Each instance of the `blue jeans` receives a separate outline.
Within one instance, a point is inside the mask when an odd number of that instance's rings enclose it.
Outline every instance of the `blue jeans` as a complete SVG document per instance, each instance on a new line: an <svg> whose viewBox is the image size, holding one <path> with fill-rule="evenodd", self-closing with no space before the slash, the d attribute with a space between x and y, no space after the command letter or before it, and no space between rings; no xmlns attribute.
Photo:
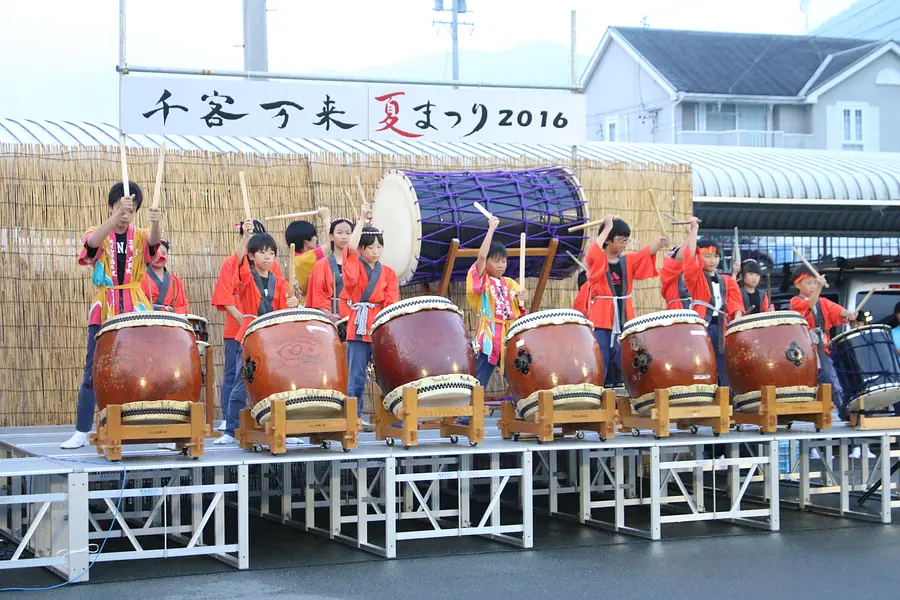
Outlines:
<svg viewBox="0 0 900 600"><path fill-rule="evenodd" d="M245 408L248 394L245 382L241 376L242 360L242 353L239 349L236 359L233 374L233 383L227 404L226 430L225 433L230 436L234 437L236 429L240 426L240 411Z"/></svg>
<svg viewBox="0 0 900 600"><path fill-rule="evenodd" d="M236 365L240 364L241 344L231 337L224 340L224 353L225 359L223 380L221 385L220 404L223 420L227 420L228 416L228 407L232 389L236 381L239 381L239 374L236 374Z"/></svg>
<svg viewBox="0 0 900 600"><path fill-rule="evenodd" d="M729 387L724 350L724 341L721 327L715 323L708 326L708 333L715 352L717 372L718 374L718 385L722 387Z"/></svg>
<svg viewBox="0 0 900 600"><path fill-rule="evenodd" d="M831 384L832 388L832 400L834 405L838 410L839 415L842 420L847 420L848 416L846 408L844 404L844 395L843 390L835 370L833 360L829 354L821 352L819 358L820 362L818 374L818 384Z"/></svg>
<svg viewBox="0 0 900 600"><path fill-rule="evenodd" d="M354 340L347 342L348 364L348 396L357 398L358 416L362 416L363 398L365 389L367 369L368 365L372 358L372 343Z"/></svg>
<svg viewBox="0 0 900 600"><path fill-rule="evenodd" d="M594 336L600 348L603 360L604 371L605 375L604 380L604 386L608 387L612 387L623 382L621 362L621 347L618 338L613 336L612 330L608 329L594 328Z"/></svg>
<svg viewBox="0 0 900 600"><path fill-rule="evenodd" d="M490 363L489 360L489 356L480 351L476 359L476 378L481 386L486 389L491 378L497 366Z"/></svg>
<svg viewBox="0 0 900 600"><path fill-rule="evenodd" d="M92 428L96 399L93 387L93 363L96 344L96 337L101 325L89 325L86 356L82 382L79 389L76 413L76 430L83 433L89 433Z"/></svg>

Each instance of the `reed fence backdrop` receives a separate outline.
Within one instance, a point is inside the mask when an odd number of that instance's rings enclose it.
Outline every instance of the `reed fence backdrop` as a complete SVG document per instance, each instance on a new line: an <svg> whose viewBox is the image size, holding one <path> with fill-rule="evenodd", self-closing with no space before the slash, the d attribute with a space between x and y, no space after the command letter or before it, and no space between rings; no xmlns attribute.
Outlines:
<svg viewBox="0 0 900 600"><path fill-rule="evenodd" d="M584 188L592 220L611 212L630 222L634 239L642 246L661 234L659 222L650 194L652 189L663 210L682 218L692 214L691 171L688 165L608 163L590 160L542 161L528 158L492 159L331 154L307 155L266 155L168 151L162 200L164 236L172 243L168 266L184 281L192 312L210 320L210 337L215 350L217 380L221 380L223 315L209 305L220 264L233 250L238 238L234 225L244 217L237 172L244 170L255 218L329 206L333 216L354 216L360 200L355 178L359 176L370 199L382 174L392 168L447 172L509 170L556 165L572 167ZM121 178L118 149L0 145L0 420L0 427L72 424L84 363L87 315L92 289L89 270L76 265L76 258L85 230L106 219L108 189ZM144 191L144 206L136 218L136 226L146 227L158 157L157 150L130 149L128 153L129 176ZM571 307L577 289L575 277L548 282L542 307ZM635 284L634 304L639 314L663 308L657 279ZM283 230L287 221L267 222L267 229L280 241L279 260L286 266ZM450 298L465 307L463 283L452 284ZM401 289L404 298L425 293L421 285ZM683 235L680 227L667 225L669 236L679 240ZM467 315L467 325L474 330L474 317Z"/></svg>

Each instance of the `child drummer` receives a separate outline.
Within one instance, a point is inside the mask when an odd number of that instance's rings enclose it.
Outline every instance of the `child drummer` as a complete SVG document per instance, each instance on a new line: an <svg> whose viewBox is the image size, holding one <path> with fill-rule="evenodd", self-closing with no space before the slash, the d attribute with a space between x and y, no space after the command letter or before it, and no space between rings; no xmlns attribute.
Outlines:
<svg viewBox="0 0 900 600"><path fill-rule="evenodd" d="M741 264L739 275L740 279L740 288L745 309L745 314L753 314L774 311L774 307L771 303L766 292L759 289L759 285L761 277L761 268L758 262L753 259L746 259Z"/></svg>
<svg viewBox="0 0 900 600"><path fill-rule="evenodd" d="M676 247L671 251L666 253L663 260L663 266L660 272L661 293L666 303L666 310L692 309L692 300L686 286L683 274L685 255L696 256L696 249L699 220L693 216L684 227L687 235L681 246Z"/></svg>
<svg viewBox="0 0 900 600"><path fill-rule="evenodd" d="M169 244L168 240L161 240L156 253L155 262L148 264L147 276L142 283L142 288L152 304L154 310L173 312L179 314L187 314L189 310L187 297L182 280L169 272L166 266Z"/></svg>
<svg viewBox="0 0 900 600"><path fill-rule="evenodd" d="M502 243L492 240L499 223L497 216L489 216L488 229L480 248L475 262L467 273L466 286L466 296L468 305L479 318L475 336L476 352L476 377L482 387L486 388L495 369L499 366L502 374L504 366L504 340L509 325L523 314L528 305L528 294L512 279L504 276L507 266L507 250Z"/></svg>
<svg viewBox="0 0 900 600"><path fill-rule="evenodd" d="M243 310L241 325L235 335L235 340L240 344L247 328L256 316L264 315L274 311L297 307L299 302L289 289L288 282L272 271L278 247L273 237L266 233L253 234L255 224L251 218L242 223L243 233L234 255L237 268L235 283ZM213 443L217 445L235 444L235 432L239 424L240 412L246 406L247 388L240 374L242 357L239 352L236 362L233 387L227 404L228 408L225 433Z"/></svg>
<svg viewBox="0 0 900 600"><path fill-rule="evenodd" d="M92 281L97 288L89 312L87 349L82 382L79 391L76 415L76 431L60 448L75 449L87 444L92 426L96 400L93 388L93 361L96 335L107 318L127 312L151 310L152 304L141 287L146 271L146 265L154 260L161 238L160 222L162 214L159 208L149 208L150 230L134 228L133 220L142 203L142 191L136 183L129 182L129 195L125 195L124 184L120 182L112 186L108 195L108 218L100 226L86 231L77 264L93 267Z"/></svg>
<svg viewBox="0 0 900 600"><path fill-rule="evenodd" d="M343 252L343 288L340 294L341 301L349 306L349 318L347 329L347 346L349 369L348 396L358 398L358 415L362 417L363 397L368 366L372 359L372 345L369 333L373 323L379 312L400 299L398 277L391 268L379 262L384 243L382 231L364 224L371 216L370 204L364 202L361 209L361 215ZM364 423L367 428L372 424Z"/></svg>
<svg viewBox="0 0 900 600"><path fill-rule="evenodd" d="M301 298L303 300L302 304L306 305L307 296L310 277L314 267L319 261L331 252L331 245L320 246L318 242L318 231L314 224L304 220L298 220L289 224L285 231L285 238L288 245L295 244L295 254L292 258L295 275L295 282ZM318 209L318 215L323 224L330 222L331 216L330 209L323 207Z"/></svg>
<svg viewBox="0 0 900 600"><path fill-rule="evenodd" d="M329 230L329 253L324 260L317 262L311 273L309 280L306 306L323 311L335 322L349 316L349 307L346 302L341 303L339 299L344 286L343 277L343 255L344 249L349 243L353 228L353 222L343 217L332 220Z"/></svg>
<svg viewBox="0 0 900 600"><path fill-rule="evenodd" d="M222 414L222 420L217 430L225 431L228 412L228 401L235 382L236 366L240 361L241 345L235 338L243 319L243 315L239 294L236 287L238 264L236 255L233 253L224 260L219 272L210 305L225 313L225 322L223 335L225 360L223 377L220 392L220 406ZM264 226L259 220L253 220L253 234L266 233ZM272 271L276 276L284 277L277 261L272 264ZM239 224L235 227L239 237L243 236L243 224Z"/></svg>
<svg viewBox="0 0 900 600"><path fill-rule="evenodd" d="M636 317L631 299L634 281L652 278L658 275L656 267L656 253L669 242L666 237L662 237L652 244L636 252L624 255L631 233L629 224L608 214L601 226L597 237L587 253L589 295L587 317L594 325L594 334L603 355L605 378L605 385L612 387L621 381L620 350L618 338L626 321Z"/></svg>
<svg viewBox="0 0 900 600"><path fill-rule="evenodd" d="M857 313L849 311L840 305L820 296L826 281L824 276L814 274L810 268L802 265L793 272L794 285L798 288L798 295L791 299L791 310L798 312L807 319L812 341L816 346L819 360L818 384L832 384L832 402L838 410L840 419L846 421L849 415L845 406L842 387L836 373L830 354L830 331L833 327L857 320Z"/></svg>
<svg viewBox="0 0 900 600"><path fill-rule="evenodd" d="M734 279L718 271L720 260L720 253L718 245L708 237L698 240L697 247L698 258L693 258L690 247L686 251L683 271L686 287L692 299L693 308L708 324L708 332L715 350L719 385L724 386L728 385L724 352L724 334L727 323L742 316L744 312L743 299L739 288ZM692 223L691 228L699 227L696 223Z"/></svg>

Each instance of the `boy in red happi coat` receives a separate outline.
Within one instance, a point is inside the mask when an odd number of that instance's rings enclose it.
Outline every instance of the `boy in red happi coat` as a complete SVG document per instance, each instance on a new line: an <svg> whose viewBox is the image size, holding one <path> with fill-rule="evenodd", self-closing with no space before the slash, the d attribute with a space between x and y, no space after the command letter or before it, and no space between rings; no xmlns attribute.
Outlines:
<svg viewBox="0 0 900 600"><path fill-rule="evenodd" d="M143 279L142 288L151 302L154 310L173 312L179 314L189 314L188 301L182 280L169 272L166 266L169 244L168 240L161 240L156 253L155 261L147 265L147 276Z"/></svg>

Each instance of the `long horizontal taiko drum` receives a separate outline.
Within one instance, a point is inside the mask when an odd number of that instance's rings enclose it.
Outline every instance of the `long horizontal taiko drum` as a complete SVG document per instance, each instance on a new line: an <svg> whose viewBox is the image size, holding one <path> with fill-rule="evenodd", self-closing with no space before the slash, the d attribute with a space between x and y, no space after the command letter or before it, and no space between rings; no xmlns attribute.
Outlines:
<svg viewBox="0 0 900 600"><path fill-rule="evenodd" d="M184 316L160 311L128 313L109 318L97 333L93 367L93 385L100 414L101 423L105 423L107 410L110 405L122 405L122 422L126 424L167 424L190 422L191 403L200 401L201 383L201 361L192 324Z"/></svg>
<svg viewBox="0 0 900 600"><path fill-rule="evenodd" d="M575 272L577 266L567 253L581 256L587 233L569 233L568 227L588 221L588 209L580 182L567 168L548 167L528 170L483 172L448 172L440 173L391 170L384 175L378 186L373 207L373 224L384 231L390 243L385 246L381 261L395 270L401 284L433 283L441 280L448 251L453 239L459 239L461 248L478 249L489 226L486 219L475 206L476 202L501 221L493 239L509 247L519 247L521 233L527 234L529 248L547 248L554 237L560 241L550 276L555 279L566 278ZM464 280L474 258L460 258L455 264L451 280ZM544 261L544 257L526 258L526 277L539 277ZM512 259L510 270L518 273L517 260Z"/></svg>
<svg viewBox="0 0 900 600"><path fill-rule="evenodd" d="M411 387L417 389L419 406L429 408L470 405L473 388L479 384L475 376L475 356L467 335L461 312L454 303L442 297L422 296L395 303L381 311L372 324L373 361L378 384L385 395L383 403L386 410L399 417L402 413L404 389Z"/></svg>
<svg viewBox="0 0 900 600"><path fill-rule="evenodd" d="M248 326L242 344L243 355L242 376L246 383L253 417L260 425L265 424L271 416L271 405L274 400L284 400L287 419L311 419L338 418L342 413L347 392L348 374L347 358L334 324L319 310L299 308L275 311L258 317Z"/></svg>
<svg viewBox="0 0 900 600"><path fill-rule="evenodd" d="M707 331L706 323L693 311L680 309L652 313L626 321L620 338L622 366L625 386L634 412L643 415L650 414L654 406L656 390L668 390L670 406L699 406L710 405L714 402L717 385L717 370L714 350Z"/></svg>
<svg viewBox="0 0 900 600"><path fill-rule="evenodd" d="M516 402L516 409L521 419L536 420L538 414L539 394L543 391L552 392L554 410L581 410L602 408L604 371L601 351L593 335L592 324L577 311L561 309L539 311L517 319L510 326L505 339L505 370L510 392Z"/></svg>
<svg viewBox="0 0 900 600"><path fill-rule="evenodd" d="M803 316L793 311L776 311L745 316L732 322L725 331L725 356L728 379L733 395L734 411L759 413L762 386L775 386L777 403L808 402L816 400L818 363L816 351L810 338L808 324Z"/></svg>
<svg viewBox="0 0 900 600"><path fill-rule="evenodd" d="M861 399L864 411L877 411L886 409L900 401L900 359L893 341L890 327L886 325L873 325L853 329L832 339L830 347L836 373L848 403L848 410L859 411Z"/></svg>

